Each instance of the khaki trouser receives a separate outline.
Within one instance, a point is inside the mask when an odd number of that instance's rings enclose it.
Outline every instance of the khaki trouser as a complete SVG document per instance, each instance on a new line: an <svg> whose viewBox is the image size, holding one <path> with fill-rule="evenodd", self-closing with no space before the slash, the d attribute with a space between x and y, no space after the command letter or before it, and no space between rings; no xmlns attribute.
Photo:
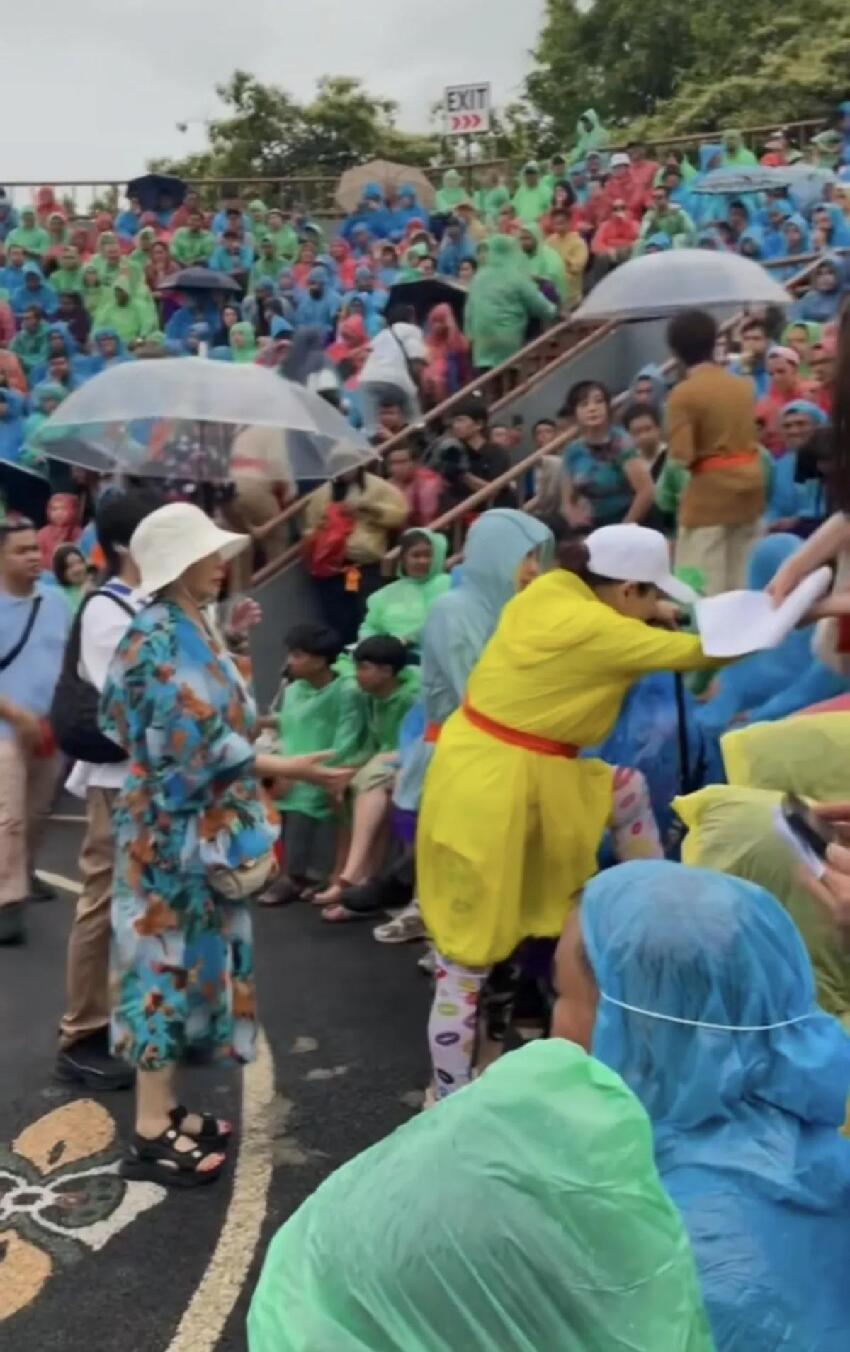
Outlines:
<svg viewBox="0 0 850 1352"><path fill-rule="evenodd" d="M711 596L745 587L749 557L762 532L761 522L755 521L739 525L724 525L688 528L680 527L677 537L675 553L675 565L677 569L692 568L700 571L705 578L704 595Z"/></svg>
<svg viewBox="0 0 850 1352"><path fill-rule="evenodd" d="M282 510L277 496L268 483L260 479L246 478L237 478L235 482L235 496L227 505L224 513L229 525L242 532L253 531L265 525L280 515ZM250 546L235 557L231 564L231 575L234 593L248 592L253 571L254 551ZM283 523L262 537L259 543L267 562L272 561L285 551L289 543L289 523Z"/></svg>
<svg viewBox="0 0 850 1352"><path fill-rule="evenodd" d="M60 1045L65 1049L80 1039L105 1028L109 1019L108 973L111 930L111 900L114 858L112 823L112 807L118 790L90 787L86 797L87 831L80 854L79 865L83 883L69 937L67 953L67 1007L60 1026Z"/></svg>
<svg viewBox="0 0 850 1352"><path fill-rule="evenodd" d="M29 895L35 848L42 818L51 805L61 767L61 758L57 755L46 757L34 757L24 750L15 737L0 739L0 906L26 900Z"/></svg>

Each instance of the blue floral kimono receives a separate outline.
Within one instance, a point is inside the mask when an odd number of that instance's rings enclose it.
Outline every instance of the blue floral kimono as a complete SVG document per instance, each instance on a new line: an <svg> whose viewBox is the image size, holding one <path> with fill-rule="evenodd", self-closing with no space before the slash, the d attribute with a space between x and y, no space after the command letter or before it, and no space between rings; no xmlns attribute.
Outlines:
<svg viewBox="0 0 850 1352"><path fill-rule="evenodd" d="M128 750L129 770L115 807L115 871L112 905L113 1048L140 1069L155 1070L179 1061L188 1043L210 1043L216 1055L244 1062L252 1059L256 1029L251 924L246 904L224 902L210 891L206 874L211 865L236 866L271 850L278 835L276 812L264 799L252 769L254 756L250 735L257 719L253 701L234 663L172 602L157 602L137 615L115 653L100 705L101 730Z"/></svg>

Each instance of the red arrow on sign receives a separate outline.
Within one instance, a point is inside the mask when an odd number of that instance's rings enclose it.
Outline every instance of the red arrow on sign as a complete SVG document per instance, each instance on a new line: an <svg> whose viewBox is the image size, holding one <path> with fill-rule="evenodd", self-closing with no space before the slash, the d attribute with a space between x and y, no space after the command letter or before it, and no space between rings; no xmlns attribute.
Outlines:
<svg viewBox="0 0 850 1352"><path fill-rule="evenodd" d="M477 113L465 114L452 115L449 120L449 127L452 132L471 132L480 129L483 121L481 115Z"/></svg>

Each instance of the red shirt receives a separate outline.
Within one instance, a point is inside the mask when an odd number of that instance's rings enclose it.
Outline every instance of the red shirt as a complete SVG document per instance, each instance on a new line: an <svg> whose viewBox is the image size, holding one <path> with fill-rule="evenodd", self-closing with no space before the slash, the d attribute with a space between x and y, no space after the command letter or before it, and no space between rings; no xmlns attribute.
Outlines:
<svg viewBox="0 0 850 1352"><path fill-rule="evenodd" d="M595 255L615 249L619 250L632 247L639 237L639 226L632 216L627 215L618 217L612 216L603 222L596 231L591 242L591 250Z"/></svg>

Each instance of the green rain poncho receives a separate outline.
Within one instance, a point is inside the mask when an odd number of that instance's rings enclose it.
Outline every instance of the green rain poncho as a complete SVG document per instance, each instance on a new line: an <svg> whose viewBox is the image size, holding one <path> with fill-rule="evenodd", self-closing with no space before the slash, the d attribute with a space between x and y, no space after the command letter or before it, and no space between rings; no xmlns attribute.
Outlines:
<svg viewBox="0 0 850 1352"><path fill-rule="evenodd" d="M758 163L757 156L744 145L741 131L731 129L724 132L722 137L723 153L721 168L754 166Z"/></svg>
<svg viewBox="0 0 850 1352"><path fill-rule="evenodd" d="M7 252L10 247L19 246L34 260L40 262L50 244L48 232L37 224L35 213L31 208L23 208L20 214L20 224L11 230L6 239L5 244Z"/></svg>
<svg viewBox="0 0 850 1352"><path fill-rule="evenodd" d="M54 409L66 398L68 391L58 382L44 381L36 385L31 394L31 403L33 410L24 422L21 461L27 466L41 470L44 466L45 440L42 431ZM49 433L55 438L67 435L63 427Z"/></svg>
<svg viewBox="0 0 850 1352"><path fill-rule="evenodd" d="M262 199L257 198L248 203L247 210L250 222L250 231L256 247L262 239L266 238L269 232L266 221L268 210Z"/></svg>
<svg viewBox="0 0 850 1352"><path fill-rule="evenodd" d="M649 1118L622 1079L570 1042L551 1038L505 1056L473 1083L409 1122L332 1174L280 1229L271 1244L248 1315L249 1352L562 1352L714 1352L691 1249L680 1216L658 1179Z"/></svg>
<svg viewBox="0 0 850 1352"><path fill-rule="evenodd" d="M276 284L280 273L285 264L278 256L273 247L271 257L268 257L264 251L259 252L256 259L251 268L249 275L249 284L248 289L251 294L255 293L258 282L263 279L269 280ZM267 236L267 241L272 242L271 237Z"/></svg>
<svg viewBox="0 0 850 1352"><path fill-rule="evenodd" d="M93 262L89 262L82 267L81 292L84 307L93 318L103 302L105 289L100 280L99 271Z"/></svg>
<svg viewBox="0 0 850 1352"><path fill-rule="evenodd" d="M10 343L10 349L18 358L28 379L33 369L47 358L49 327L46 321L42 320L35 331L31 332L25 328L21 328Z"/></svg>
<svg viewBox="0 0 850 1352"><path fill-rule="evenodd" d="M95 327L112 329L125 344L131 344L145 337L156 328L156 318L149 295L133 297L127 283L122 280L105 289L105 298L94 316ZM119 300L119 296L127 298L126 304Z"/></svg>
<svg viewBox="0 0 850 1352"><path fill-rule="evenodd" d="M523 168L516 191L512 200L518 219L525 224L535 224L551 207L551 193L539 176L539 165L531 160ZM538 179L534 185L529 185L525 176L530 173L537 173Z"/></svg>
<svg viewBox="0 0 850 1352"><path fill-rule="evenodd" d="M474 366L489 369L509 359L524 345L528 321L534 317L545 323L554 319L557 313L556 306L545 298L529 276L517 242L509 236L497 235L489 240L488 260L473 279L469 289L464 321L465 332L472 344Z"/></svg>
<svg viewBox="0 0 850 1352"><path fill-rule="evenodd" d="M246 321L239 321L231 326L228 338L232 362L236 364L248 364L254 362L258 354L258 347L256 339L255 329L251 323ZM234 337L243 339L244 343L238 347L233 341Z"/></svg>
<svg viewBox="0 0 850 1352"><path fill-rule="evenodd" d="M107 290L114 283L124 281L133 295L142 281L142 268L129 256L121 255L112 262L106 257L105 251L108 246L118 242L117 235L111 232L105 232L99 236L96 255L92 259L90 265L95 268L101 285Z"/></svg>
<svg viewBox="0 0 850 1352"><path fill-rule="evenodd" d="M482 219L490 225L495 225L500 209L511 202L511 196L509 188L504 184L500 184L488 190L482 189L477 195L477 210Z"/></svg>
<svg viewBox="0 0 850 1352"><path fill-rule="evenodd" d="M51 275L49 279L50 284L58 294L65 294L75 292L82 294L83 288L83 270L80 263L78 250L73 246L67 245L65 249L62 260L59 266ZM68 266L64 260L66 255L69 264L71 253L76 260L74 266Z"/></svg>
<svg viewBox="0 0 850 1352"><path fill-rule="evenodd" d="M350 709L358 704L358 688L352 679L337 675L328 685L317 689L305 680L295 680L287 686L278 726L280 739L286 756L304 755L328 749L334 745L339 727L351 716ZM294 783L279 807L285 811L295 811L323 821L334 814L335 809L326 792L317 786L306 783Z"/></svg>
<svg viewBox="0 0 850 1352"><path fill-rule="evenodd" d="M344 703L333 746L335 764L348 766L362 765L377 755L396 751L402 722L418 697L420 686L420 671L418 667L407 666L399 672L397 688L385 699L364 692L356 684L354 697ZM339 668L344 679L347 672L354 668L349 658L343 657L340 661Z"/></svg>
<svg viewBox="0 0 850 1352"><path fill-rule="evenodd" d="M427 539L432 549L431 567L427 577L421 579L405 576L403 554L398 580L372 593L367 603L366 615L358 633L359 640L378 635L385 635L397 638L413 646L418 645L428 612L436 599L451 588L451 579L444 571L447 548L446 536L420 528L406 533L402 540L402 549L416 537Z"/></svg>
<svg viewBox="0 0 850 1352"><path fill-rule="evenodd" d="M544 243L540 226L536 224L524 224L522 233L529 233L536 240L536 250L531 256L521 249L522 263L530 278L548 281L554 286L562 303L566 303L569 295L569 283L564 262L558 253Z"/></svg>
<svg viewBox="0 0 850 1352"><path fill-rule="evenodd" d="M136 247L129 256L132 263L142 272L150 261L150 251L142 248L143 243L152 245L156 240L156 230L149 225L141 229L136 238Z"/></svg>
<svg viewBox="0 0 850 1352"><path fill-rule="evenodd" d="M444 173L441 188L436 192L435 211L440 214L450 214L459 203L468 200L468 193L463 185L460 173L455 169L449 169Z"/></svg>
<svg viewBox="0 0 850 1352"><path fill-rule="evenodd" d="M598 115L592 107L582 113L576 125L576 143L568 158L571 164L583 161L589 151L600 151L609 145L609 133L602 124Z"/></svg>
<svg viewBox="0 0 850 1352"><path fill-rule="evenodd" d="M297 256L299 244L298 235L291 223L283 221L279 214L273 210L269 212L267 237L273 242L276 256L280 261L282 265L294 262Z"/></svg>
<svg viewBox="0 0 850 1352"><path fill-rule="evenodd" d="M207 263L217 244L212 233L202 228L195 234L188 226L179 228L175 231L169 246L172 257L182 268Z"/></svg>

